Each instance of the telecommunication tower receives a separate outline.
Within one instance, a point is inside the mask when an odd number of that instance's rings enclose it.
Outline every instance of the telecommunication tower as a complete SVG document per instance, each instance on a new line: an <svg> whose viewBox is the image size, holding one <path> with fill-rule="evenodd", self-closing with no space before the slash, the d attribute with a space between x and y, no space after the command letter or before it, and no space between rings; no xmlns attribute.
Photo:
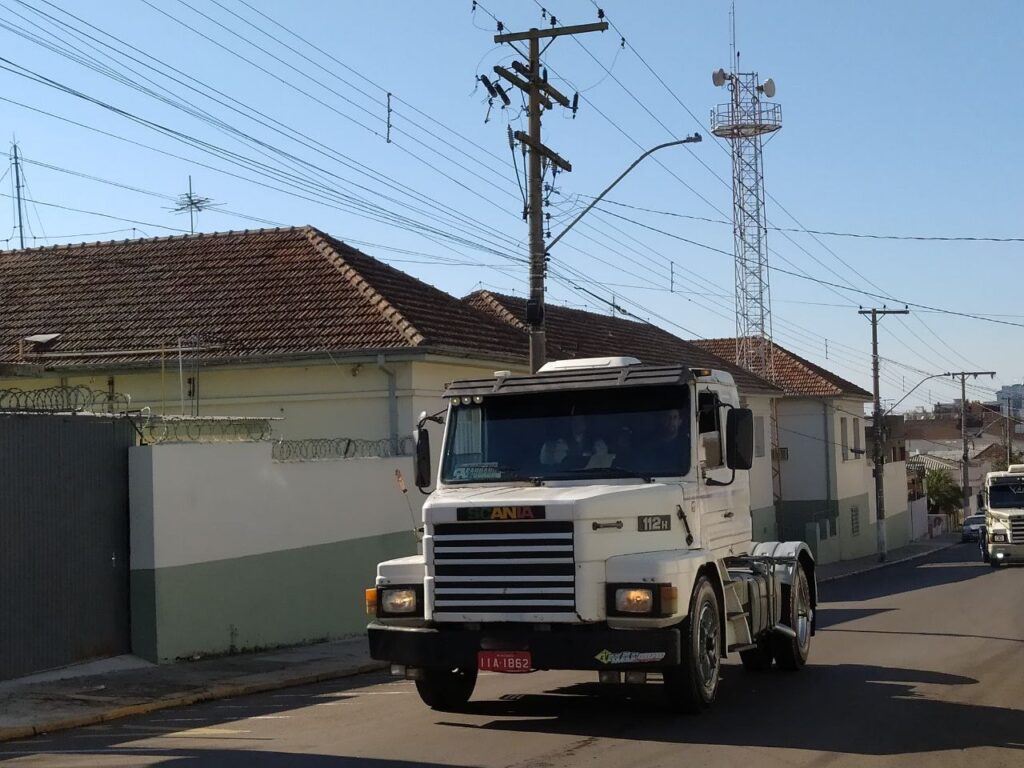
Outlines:
<svg viewBox="0 0 1024 768"><path fill-rule="evenodd" d="M711 75L714 86L729 86L731 97L728 103L717 105L711 112L711 130L717 136L729 140L731 147L733 179L736 327L736 364L773 381L771 308L762 158L763 137L782 128L780 104L764 101L775 95L775 84L771 78L760 83L757 73L728 72L719 68ZM735 24L733 20L732 49L733 66L738 69L739 57L735 50Z"/></svg>

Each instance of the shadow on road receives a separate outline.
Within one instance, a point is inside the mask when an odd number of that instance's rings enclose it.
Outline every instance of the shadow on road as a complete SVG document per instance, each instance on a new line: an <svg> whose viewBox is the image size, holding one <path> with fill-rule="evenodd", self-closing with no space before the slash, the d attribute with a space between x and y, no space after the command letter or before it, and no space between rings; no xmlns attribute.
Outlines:
<svg viewBox="0 0 1024 768"><path fill-rule="evenodd" d="M819 584L819 602L860 602L969 580L996 576L997 572L981 561L976 545L965 544L951 547L919 560L890 566L849 578Z"/></svg>
<svg viewBox="0 0 1024 768"><path fill-rule="evenodd" d="M873 609L867 608L836 608L822 607L815 612L817 630L820 631L831 628L837 625L898 610L894 608L877 608Z"/></svg>
<svg viewBox="0 0 1024 768"><path fill-rule="evenodd" d="M15 765L30 755L47 762L33 762L32 765L49 765L60 756L73 755L74 765L104 767L112 765L151 766L162 768L460 768L457 763L439 763L306 753L264 749L274 738L259 734L247 719L290 713L329 703L342 718L348 707L358 707L362 698L357 689L390 682L390 678L374 673L289 690L283 695L243 697L160 711L153 714L116 721L109 724L66 731L35 739L0 744L0 766L12 760ZM187 733L195 728L208 729L207 733ZM179 719L187 715L187 724ZM197 745L201 740L209 746Z"/></svg>
<svg viewBox="0 0 1024 768"><path fill-rule="evenodd" d="M552 733L584 737L603 737L683 744L786 748L863 755L894 755L985 746L1024 749L1024 711L952 702L957 688L978 684L973 678L918 670L859 665L839 666L810 666L796 676L783 673L747 674L737 667L727 668L716 707L697 718L674 717L665 713L660 684L638 687L635 694L617 699L600 695L598 685L579 685L509 700L474 702L468 712L498 718L479 727L447 721L445 725L527 733Z"/></svg>
<svg viewBox="0 0 1024 768"><path fill-rule="evenodd" d="M370 758L284 752L270 752L211 748L200 750L154 750L136 749L126 750L112 749L96 752L95 756L101 759L119 756L116 765L128 764L121 761L129 755L133 760L132 765L150 765L161 768L461 768L451 763L416 762ZM96 762L96 766L109 765L105 762ZM145 762L146 758L151 758L152 762Z"/></svg>

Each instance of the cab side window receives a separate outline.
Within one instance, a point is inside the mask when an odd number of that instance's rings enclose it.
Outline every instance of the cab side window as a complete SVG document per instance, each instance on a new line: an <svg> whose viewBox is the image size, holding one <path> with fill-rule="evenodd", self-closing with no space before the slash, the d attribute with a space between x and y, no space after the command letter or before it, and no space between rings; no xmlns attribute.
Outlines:
<svg viewBox="0 0 1024 768"><path fill-rule="evenodd" d="M711 392L699 392L698 397L698 425L700 444L700 459L708 469L724 466L724 460L720 403L717 393Z"/></svg>

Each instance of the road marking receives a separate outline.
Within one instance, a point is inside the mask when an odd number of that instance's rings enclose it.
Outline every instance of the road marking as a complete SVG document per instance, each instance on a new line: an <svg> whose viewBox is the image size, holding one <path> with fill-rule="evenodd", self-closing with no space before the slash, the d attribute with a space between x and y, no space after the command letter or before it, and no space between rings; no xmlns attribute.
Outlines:
<svg viewBox="0 0 1024 768"><path fill-rule="evenodd" d="M254 716L246 719L256 720L279 719L291 719L291 716L285 715L264 715L260 716Z"/></svg>

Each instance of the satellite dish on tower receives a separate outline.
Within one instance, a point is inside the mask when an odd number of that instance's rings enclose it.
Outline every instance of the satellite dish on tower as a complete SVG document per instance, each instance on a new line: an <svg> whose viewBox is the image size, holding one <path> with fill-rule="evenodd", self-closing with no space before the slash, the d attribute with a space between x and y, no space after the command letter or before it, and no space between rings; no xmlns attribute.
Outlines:
<svg viewBox="0 0 1024 768"><path fill-rule="evenodd" d="M717 87L723 86L726 81L726 74L724 69L719 69L714 71L712 75L712 80L713 84Z"/></svg>
<svg viewBox="0 0 1024 768"><path fill-rule="evenodd" d="M776 91L776 87L773 79L769 78L762 84L761 88L765 96L769 98L774 98Z"/></svg>

